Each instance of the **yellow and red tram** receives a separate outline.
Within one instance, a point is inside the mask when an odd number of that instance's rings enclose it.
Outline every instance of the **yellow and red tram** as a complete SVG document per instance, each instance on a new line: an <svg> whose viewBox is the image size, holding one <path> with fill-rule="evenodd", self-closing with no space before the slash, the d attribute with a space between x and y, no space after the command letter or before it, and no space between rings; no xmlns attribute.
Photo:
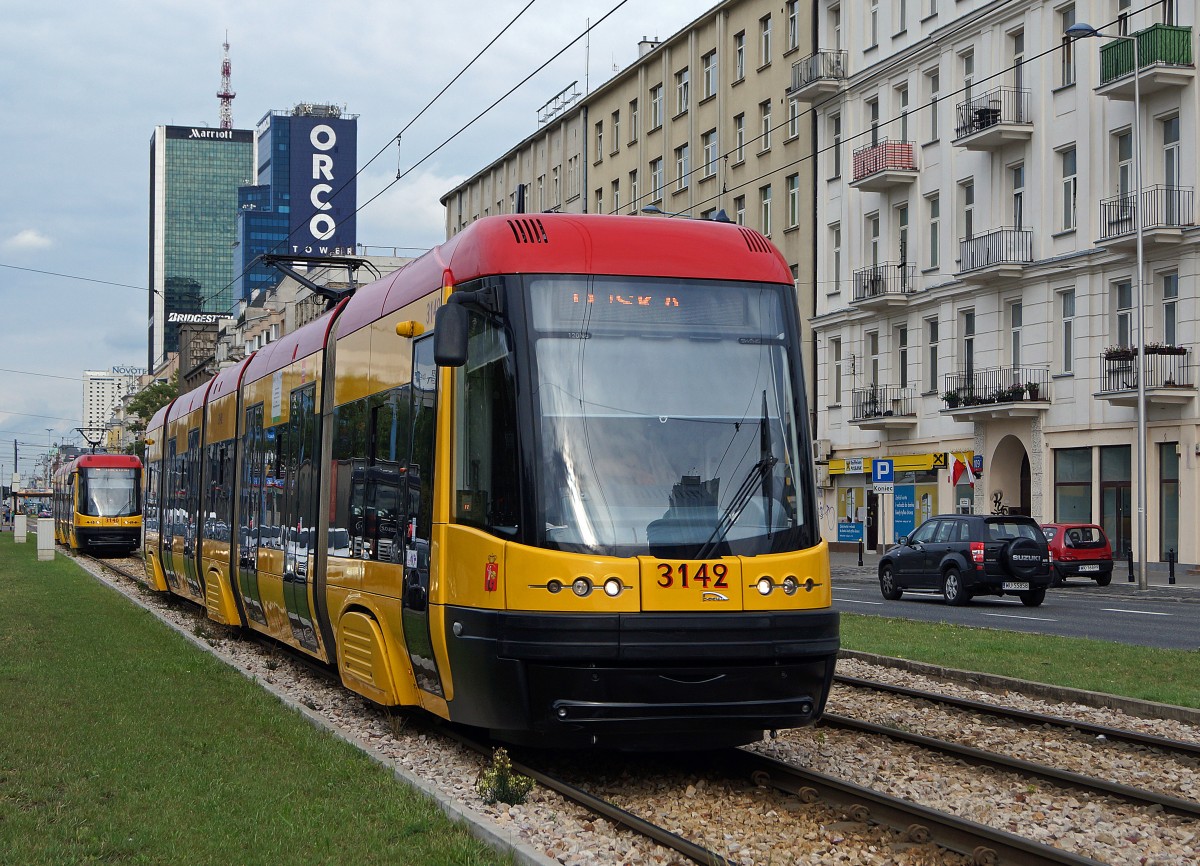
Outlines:
<svg viewBox="0 0 1200 866"><path fill-rule="evenodd" d="M790 272L778 251L752 229L713 222L606 216L518 215L485 218L394 274L360 289L318 320L267 346L158 413L147 428L146 555L151 584L203 604L213 619L254 629L337 667L346 686L381 704L414 706L515 742L624 748L686 748L753 741L766 729L811 725L823 711L839 646L838 614L831 609L828 551L818 529L796 301Z"/></svg>
<svg viewBox="0 0 1200 866"><path fill-rule="evenodd" d="M58 543L75 550L133 553L142 543L142 463L135 455L89 454L77 457L55 473L53 483L53 511L55 538Z"/></svg>

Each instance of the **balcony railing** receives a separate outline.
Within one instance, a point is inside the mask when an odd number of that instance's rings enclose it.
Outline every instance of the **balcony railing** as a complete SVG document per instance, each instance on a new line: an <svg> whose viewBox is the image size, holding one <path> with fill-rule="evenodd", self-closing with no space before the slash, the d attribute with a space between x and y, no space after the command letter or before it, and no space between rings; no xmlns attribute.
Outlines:
<svg viewBox="0 0 1200 866"><path fill-rule="evenodd" d="M1193 188L1160 186L1155 186L1142 191L1141 199L1142 229L1171 228L1194 225L1194 193ZM1138 217L1138 196L1132 192L1100 201L1100 223L1102 239L1109 239L1136 232Z"/></svg>
<svg viewBox="0 0 1200 866"><path fill-rule="evenodd" d="M861 301L888 295L907 295L915 291L915 265L906 263L884 263L870 267L859 269L853 272L853 301Z"/></svg>
<svg viewBox="0 0 1200 866"><path fill-rule="evenodd" d="M820 50L792 64L792 91L802 90L817 81L827 81L840 82L846 78L847 54L846 50Z"/></svg>
<svg viewBox="0 0 1200 866"><path fill-rule="evenodd" d="M1138 58L1142 69L1153 65L1192 66L1192 32L1190 27L1155 24L1133 36L1137 40ZM1132 73L1134 65L1134 45L1129 39L1113 40L1101 47L1100 54L1101 64L1100 87Z"/></svg>
<svg viewBox="0 0 1200 866"><path fill-rule="evenodd" d="M999 87L979 96L958 104L956 114L956 138L962 138L987 129L1001 123L1027 123L1031 122L1030 105L1030 90L1007 87Z"/></svg>
<svg viewBox="0 0 1200 866"><path fill-rule="evenodd" d="M946 374L944 378L945 388L942 398L949 409L982 405L1048 400L1049 371L1045 368L997 367L978 370Z"/></svg>
<svg viewBox="0 0 1200 866"><path fill-rule="evenodd" d="M1017 265L1027 264L1033 262L1032 247L1032 230L1021 228L1002 228L968 238L960 239L959 264L961 273L967 272L1002 264Z"/></svg>
<svg viewBox="0 0 1200 866"><path fill-rule="evenodd" d="M885 138L876 143L864 145L853 151L853 180L857 181L865 177L885 171L916 171L916 166L913 143L905 141L893 141Z"/></svg>
<svg viewBox="0 0 1200 866"><path fill-rule="evenodd" d="M1101 354L1101 392L1132 390L1138 387L1138 368L1144 371L1146 388L1192 387L1190 368L1190 350L1184 346L1165 345L1147 345L1145 353L1140 353L1137 347L1110 347Z"/></svg>
<svg viewBox="0 0 1200 866"><path fill-rule="evenodd" d="M873 385L862 388L857 388L852 391L852 422L879 418L912 416L916 414L916 388L885 385Z"/></svg>

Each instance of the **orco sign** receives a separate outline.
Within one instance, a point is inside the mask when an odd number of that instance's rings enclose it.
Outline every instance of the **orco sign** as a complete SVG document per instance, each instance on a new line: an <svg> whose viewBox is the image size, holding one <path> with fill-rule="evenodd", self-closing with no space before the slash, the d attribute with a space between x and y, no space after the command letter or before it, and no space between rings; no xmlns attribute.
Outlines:
<svg viewBox="0 0 1200 866"><path fill-rule="evenodd" d="M290 174L291 204L291 252L309 255L334 255L351 251L355 248L356 172L356 126L354 120L324 117L295 116L290 119L291 165Z"/></svg>

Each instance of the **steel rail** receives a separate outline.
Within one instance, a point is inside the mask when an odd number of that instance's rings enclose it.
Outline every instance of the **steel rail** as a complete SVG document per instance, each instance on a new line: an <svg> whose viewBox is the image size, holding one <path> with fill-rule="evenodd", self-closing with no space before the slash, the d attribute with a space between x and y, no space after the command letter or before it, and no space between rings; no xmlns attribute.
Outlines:
<svg viewBox="0 0 1200 866"><path fill-rule="evenodd" d="M795 767L762 755L736 749L736 756L725 756L733 769L749 776L756 784L788 792L805 802L820 800L839 804L854 820L883 824L901 832L912 842L921 843L930 842L968 857L978 866L997 866L1002 863L1024 866L1100 866L1100 861L1026 838L804 768Z"/></svg>
<svg viewBox="0 0 1200 866"><path fill-rule="evenodd" d="M1041 777L1060 784L1088 791L1111 795L1142 804L1158 807L1193 818L1200 818L1200 802L1188 800L1150 790L1109 781L973 747L833 714L826 713L819 724L890 738L947 754L981 765Z"/></svg>
<svg viewBox="0 0 1200 866"><path fill-rule="evenodd" d="M836 683L914 698L1035 725L1049 725L1074 729L1084 733L1168 751L1200 756L1200 743L1175 740L1169 738L1057 716L1046 715L965 698L961 698L858 678L835 674L834 679Z"/></svg>

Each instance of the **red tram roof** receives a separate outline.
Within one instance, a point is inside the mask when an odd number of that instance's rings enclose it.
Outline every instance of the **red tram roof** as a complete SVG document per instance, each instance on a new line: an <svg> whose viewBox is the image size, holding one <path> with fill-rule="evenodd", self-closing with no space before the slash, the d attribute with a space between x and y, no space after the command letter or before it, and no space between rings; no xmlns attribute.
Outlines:
<svg viewBox="0 0 1200 866"><path fill-rule="evenodd" d="M705 220L671 219L610 215L528 214L487 217L473 222L466 229L393 274L357 290L340 317L339 334L351 333L440 287L447 270L456 284L488 275L551 273L669 277L792 283L791 273L782 255L760 233L742 226Z"/></svg>
<svg viewBox="0 0 1200 866"><path fill-rule="evenodd" d="M141 461L136 455L120 454L85 454L75 458L56 474L68 474L82 468L130 468L137 469L142 467Z"/></svg>
<svg viewBox="0 0 1200 866"><path fill-rule="evenodd" d="M347 300L342 300L334 310L269 344L252 355L245 371L243 382L250 383L257 381L287 366L293 361L312 354L324 348L328 339L329 333L338 311L345 306Z"/></svg>
<svg viewBox="0 0 1200 866"><path fill-rule="evenodd" d="M223 368L212 380L207 397L207 402L211 402L237 389L243 373L256 353L252 353L244 359L236 364Z"/></svg>
<svg viewBox="0 0 1200 866"><path fill-rule="evenodd" d="M168 422L177 420L200 408L204 405L206 395L212 384L212 379L197 388L176 398L171 404L167 417Z"/></svg>

